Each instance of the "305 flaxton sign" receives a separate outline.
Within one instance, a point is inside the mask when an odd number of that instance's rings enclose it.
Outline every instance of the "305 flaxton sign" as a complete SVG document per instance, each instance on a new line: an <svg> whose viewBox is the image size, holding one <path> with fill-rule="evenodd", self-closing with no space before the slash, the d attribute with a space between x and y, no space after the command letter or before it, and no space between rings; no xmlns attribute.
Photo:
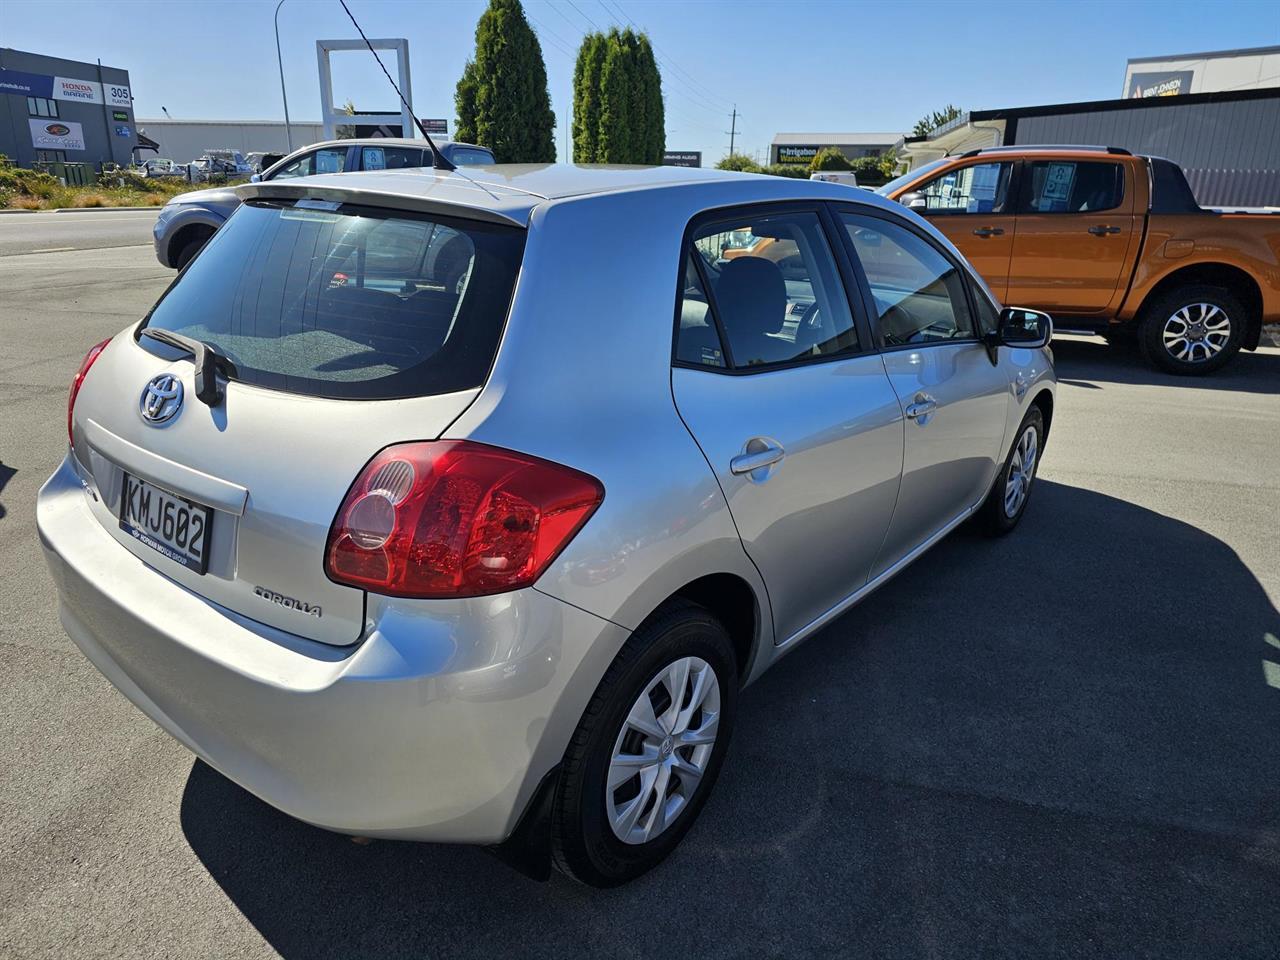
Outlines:
<svg viewBox="0 0 1280 960"><path fill-rule="evenodd" d="M115 107L132 107L132 101L129 87L118 84L101 84L97 82L78 79L34 74L0 68L0 93L49 99L109 105Z"/></svg>

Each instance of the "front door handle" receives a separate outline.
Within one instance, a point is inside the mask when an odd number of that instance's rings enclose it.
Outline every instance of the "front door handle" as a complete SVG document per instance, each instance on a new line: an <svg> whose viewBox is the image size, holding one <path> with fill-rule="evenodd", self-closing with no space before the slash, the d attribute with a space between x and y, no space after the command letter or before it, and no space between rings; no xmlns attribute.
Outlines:
<svg viewBox="0 0 1280 960"><path fill-rule="evenodd" d="M1005 233L1003 228L994 227L981 227L973 230L972 233L976 236L982 237L1001 236Z"/></svg>
<svg viewBox="0 0 1280 960"><path fill-rule="evenodd" d="M1093 235L1098 236L1103 236L1111 234L1117 234L1121 232L1120 226L1097 225L1089 228L1088 232Z"/></svg>
<svg viewBox="0 0 1280 960"><path fill-rule="evenodd" d="M926 425L930 417L936 410L938 405L936 399L925 393L917 393L913 402L906 407L904 411L907 418L914 420L921 426Z"/></svg>
<svg viewBox="0 0 1280 960"><path fill-rule="evenodd" d="M751 439L746 445L743 453L732 458L730 462L730 470L733 475L755 474L780 462L786 455L784 448L775 441L765 438L757 437Z"/></svg>

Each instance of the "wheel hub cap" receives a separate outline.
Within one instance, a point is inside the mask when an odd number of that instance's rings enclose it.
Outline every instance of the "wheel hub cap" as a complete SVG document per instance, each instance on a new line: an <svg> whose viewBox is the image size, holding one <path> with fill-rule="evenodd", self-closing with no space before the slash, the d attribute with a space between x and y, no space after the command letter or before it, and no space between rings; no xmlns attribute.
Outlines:
<svg viewBox="0 0 1280 960"><path fill-rule="evenodd" d="M685 811L704 775L715 747L720 711L720 689L714 669L699 657L684 657L666 666L653 677L631 708L616 739L605 786L606 812L615 837L628 844L642 844L660 835Z"/></svg>
<svg viewBox="0 0 1280 960"><path fill-rule="evenodd" d="M1190 363L1202 363L1219 354L1230 340L1231 324L1229 317L1219 306L1207 303L1185 305L1166 320L1162 332L1162 342L1167 352L1177 360Z"/></svg>
<svg viewBox="0 0 1280 960"><path fill-rule="evenodd" d="M1011 457L1004 497L1004 509L1007 517L1012 518L1016 516L1026 499L1035 473L1038 455L1038 435L1034 426L1028 425L1022 433Z"/></svg>

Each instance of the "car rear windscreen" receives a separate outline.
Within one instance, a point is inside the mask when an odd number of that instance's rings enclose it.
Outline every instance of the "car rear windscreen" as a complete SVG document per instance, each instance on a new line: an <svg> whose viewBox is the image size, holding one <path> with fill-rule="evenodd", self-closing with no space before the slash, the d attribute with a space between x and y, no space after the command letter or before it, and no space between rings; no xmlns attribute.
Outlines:
<svg viewBox="0 0 1280 960"><path fill-rule="evenodd" d="M234 364L233 380L298 394L338 398L385 399L446 393L480 386L488 375L506 318L523 251L524 230L468 220L345 206L324 210L255 200L241 205L155 306L145 323L209 343ZM141 344L160 353L169 349L143 337Z"/></svg>

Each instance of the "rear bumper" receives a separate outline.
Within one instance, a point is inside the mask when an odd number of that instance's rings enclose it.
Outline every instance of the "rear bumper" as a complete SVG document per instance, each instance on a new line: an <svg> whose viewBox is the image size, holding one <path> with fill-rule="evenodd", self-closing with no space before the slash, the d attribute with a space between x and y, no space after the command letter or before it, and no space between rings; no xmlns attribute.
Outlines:
<svg viewBox="0 0 1280 960"><path fill-rule="evenodd" d="M623 628L534 590L464 601L406 601L370 596L364 642L346 649L316 643L240 617L193 594L134 557L106 532L88 509L87 494L69 458L41 489L36 506L41 541L58 589L61 621L70 637L105 676L156 723L221 772L278 809L309 823L339 832L449 842L495 843L507 838L542 776L558 762L597 682L627 636Z"/></svg>

